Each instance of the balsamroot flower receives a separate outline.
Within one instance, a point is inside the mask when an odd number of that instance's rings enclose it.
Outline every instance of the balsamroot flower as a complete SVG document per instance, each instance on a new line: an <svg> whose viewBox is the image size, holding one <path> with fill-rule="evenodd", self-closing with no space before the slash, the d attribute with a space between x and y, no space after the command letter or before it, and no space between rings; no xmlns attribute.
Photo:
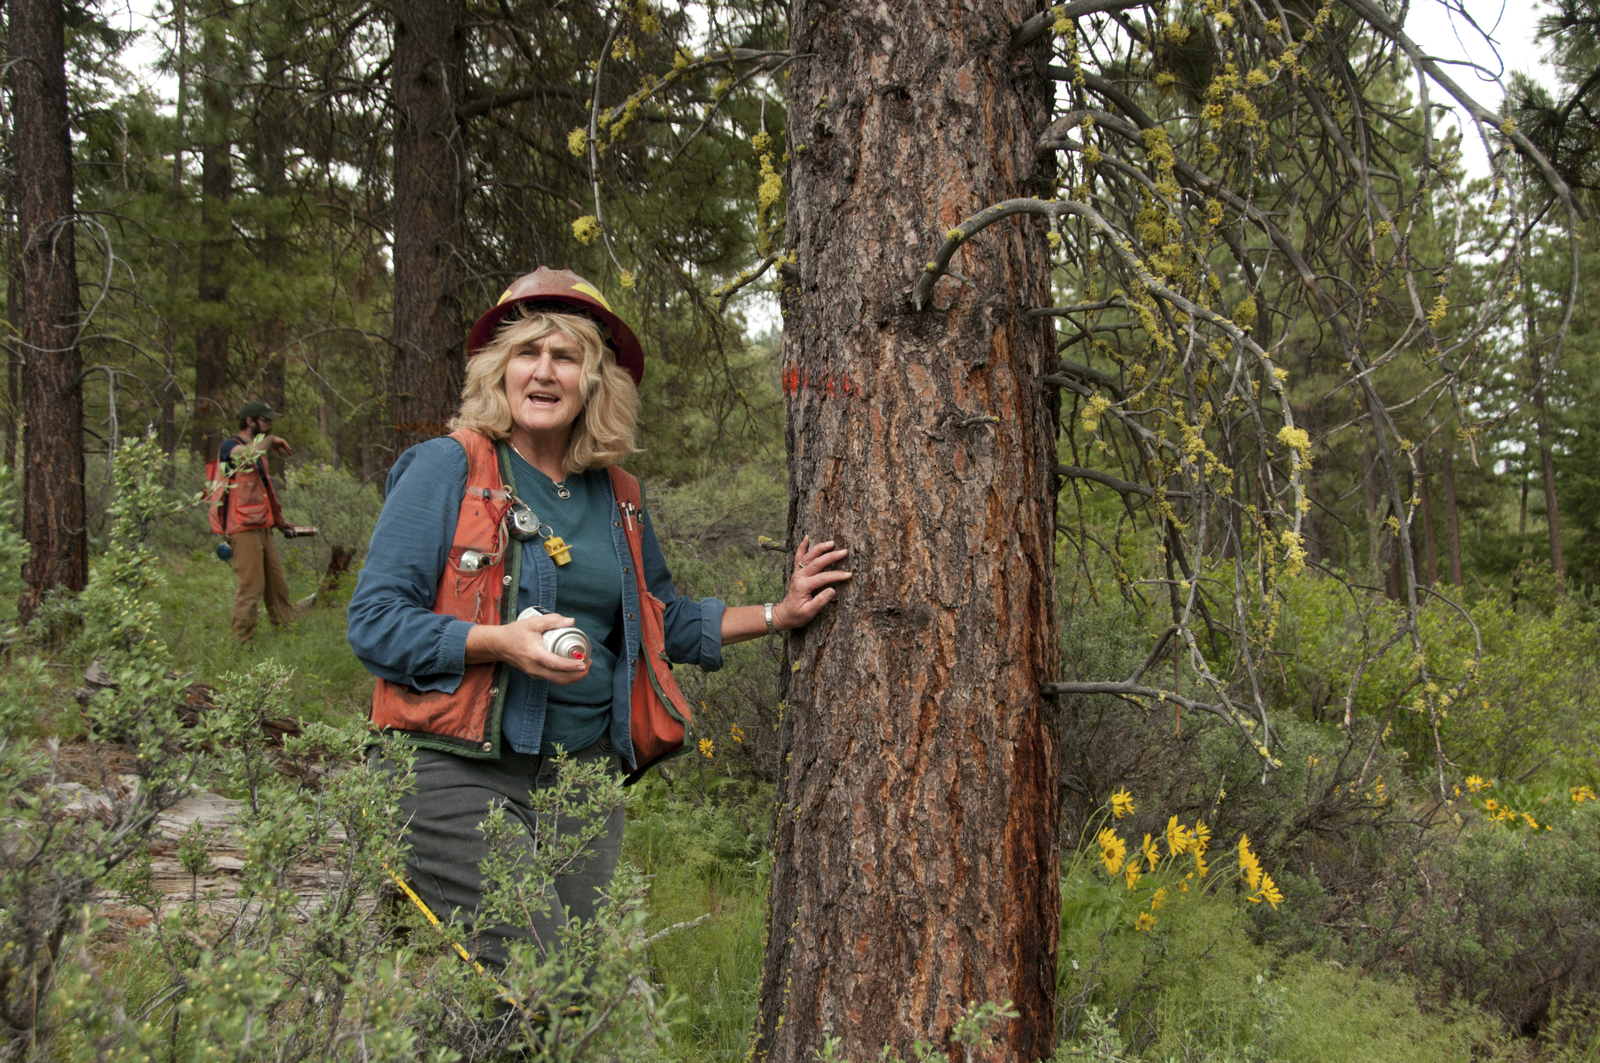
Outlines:
<svg viewBox="0 0 1600 1063"><path fill-rule="evenodd" d="M1264 874L1260 865L1259 859L1250 847L1247 835L1241 834L1238 850L1240 872L1244 875L1248 889L1252 893L1258 892Z"/></svg>
<svg viewBox="0 0 1600 1063"><path fill-rule="evenodd" d="M1135 805L1130 793L1124 788L1114 792L1111 798L1111 808L1115 818L1120 819L1134 812Z"/></svg>
<svg viewBox="0 0 1600 1063"><path fill-rule="evenodd" d="M700 754L704 757L709 759L714 757L715 751L715 746L712 739L706 737L699 740L698 747Z"/></svg>
<svg viewBox="0 0 1600 1063"><path fill-rule="evenodd" d="M1142 912L1139 916L1135 926L1138 931L1147 932L1151 930L1157 922L1156 917L1148 912Z"/></svg>
<svg viewBox="0 0 1600 1063"><path fill-rule="evenodd" d="M1145 833L1142 847L1142 855L1147 862L1149 871L1155 871L1159 860L1159 853L1157 844L1150 833Z"/></svg>
<svg viewBox="0 0 1600 1063"><path fill-rule="evenodd" d="M1110 828L1105 828L1099 833L1097 841L1101 850L1101 858L1108 874L1117 875L1122 871L1127 849L1126 843Z"/></svg>
<svg viewBox="0 0 1600 1063"><path fill-rule="evenodd" d="M1245 878L1248 891L1246 899L1253 903L1265 901L1275 910L1285 897L1268 874L1264 872L1257 856L1251 849L1246 835L1241 835L1239 847L1239 864L1241 873Z"/></svg>
<svg viewBox="0 0 1600 1063"><path fill-rule="evenodd" d="M1170 856L1182 855L1189 852L1193 839L1191 832L1180 824L1177 816L1173 815L1169 819L1166 830L1166 838Z"/></svg>

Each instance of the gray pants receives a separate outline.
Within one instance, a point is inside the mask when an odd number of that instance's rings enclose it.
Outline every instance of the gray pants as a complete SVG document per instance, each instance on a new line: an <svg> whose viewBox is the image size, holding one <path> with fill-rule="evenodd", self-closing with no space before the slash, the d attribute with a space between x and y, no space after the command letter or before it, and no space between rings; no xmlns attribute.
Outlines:
<svg viewBox="0 0 1600 1063"><path fill-rule="evenodd" d="M607 815L603 833L591 847L592 856L545 886L551 914L536 919L531 926L476 926L475 916L484 890L479 865L489 851L479 826L493 806L502 805L509 821L522 823L529 856L541 829L548 832L549 824L540 825L529 803L530 790L549 788L558 778L554 757L505 752L498 761L474 760L432 750L416 750L414 764L415 790L401 801L401 817L409 823L406 840L411 847L406 864L407 875L420 898L442 919L453 918L476 932L478 959L501 967L505 964L509 942L532 941L544 948L558 948L567 917L590 921L600 898L599 890L609 884L620 857L625 813L620 806ZM613 772L619 770L618 757L604 740L570 756L575 762L608 761ZM561 815L554 826L558 835L581 829L582 821ZM375 749L371 755L375 766L389 767Z"/></svg>

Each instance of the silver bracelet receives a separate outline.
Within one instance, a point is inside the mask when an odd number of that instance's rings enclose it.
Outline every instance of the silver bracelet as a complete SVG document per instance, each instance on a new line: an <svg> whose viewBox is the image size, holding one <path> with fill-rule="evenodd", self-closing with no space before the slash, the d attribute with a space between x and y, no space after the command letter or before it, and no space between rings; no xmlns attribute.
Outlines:
<svg viewBox="0 0 1600 1063"><path fill-rule="evenodd" d="M764 605L765 614L766 632L769 635L776 633L776 629L774 619L774 604L769 602Z"/></svg>

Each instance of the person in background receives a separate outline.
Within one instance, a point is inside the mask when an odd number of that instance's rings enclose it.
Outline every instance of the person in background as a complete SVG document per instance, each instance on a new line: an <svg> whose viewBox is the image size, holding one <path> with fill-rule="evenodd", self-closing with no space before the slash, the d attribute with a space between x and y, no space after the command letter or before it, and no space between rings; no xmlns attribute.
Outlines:
<svg viewBox="0 0 1600 1063"><path fill-rule="evenodd" d="M241 643L252 640L257 625L257 604L265 595L268 617L275 626L284 626L293 620L287 581L271 532L275 527L288 531L292 527L283 517L265 458L271 450L288 456L293 450L284 439L271 433L277 412L265 401L251 400L238 411L239 431L220 445L219 461L230 486L226 495L225 536L233 551L231 560L238 582L231 623L233 637Z"/></svg>
<svg viewBox="0 0 1600 1063"><path fill-rule="evenodd" d="M851 574L833 567L847 555L831 541L798 543L789 588L776 603L730 607L714 598L695 600L677 595L646 507L619 500L610 469L633 453L644 356L638 338L595 287L573 272L543 268L519 278L471 329L461 407L448 436L419 444L402 454L390 473L385 503L349 608L348 639L357 657L377 677L371 724L414 747L415 791L400 801L409 847L405 871L431 911L472 924L482 896L481 863L488 851L478 825L496 805L523 827L530 850L542 830L529 793L555 784L558 749L617 773L634 760L630 723L631 686L642 652L711 670L721 667L725 645L807 625ZM549 886L551 913L531 926L479 926L484 960L501 965L513 940L556 949L568 917L589 921L619 859L624 812L611 812L585 863ZM649 592L664 605L664 647L642 647L641 602L628 539L638 521L642 564ZM557 658L542 642L546 629L580 627L592 643L584 659ZM526 510L526 534L512 534L510 505ZM549 612L519 619L533 605ZM576 826L556 822L557 835Z"/></svg>

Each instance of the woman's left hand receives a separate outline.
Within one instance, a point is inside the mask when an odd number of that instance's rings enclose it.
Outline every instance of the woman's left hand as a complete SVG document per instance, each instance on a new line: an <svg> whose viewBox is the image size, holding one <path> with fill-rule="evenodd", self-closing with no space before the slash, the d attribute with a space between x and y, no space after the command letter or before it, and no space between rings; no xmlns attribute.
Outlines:
<svg viewBox="0 0 1600 1063"><path fill-rule="evenodd" d="M837 594L834 585L851 579L852 571L830 568L848 556L848 549L836 548L834 541L830 540L813 545L807 535L796 550L795 567L785 596L774 608L774 626L782 631L806 626Z"/></svg>

